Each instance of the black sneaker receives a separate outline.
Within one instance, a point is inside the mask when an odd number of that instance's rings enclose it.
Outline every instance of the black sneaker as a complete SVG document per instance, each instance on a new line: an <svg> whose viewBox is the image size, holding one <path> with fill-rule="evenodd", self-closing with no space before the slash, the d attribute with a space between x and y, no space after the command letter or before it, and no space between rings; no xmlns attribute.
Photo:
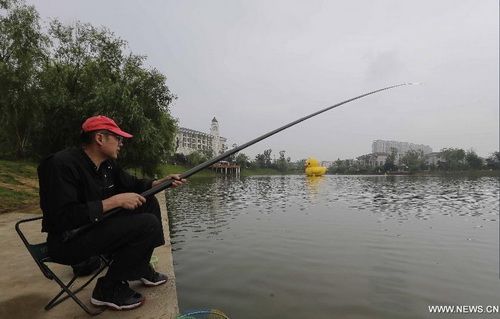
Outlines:
<svg viewBox="0 0 500 319"><path fill-rule="evenodd" d="M157 272L151 267L149 267L148 270L147 274L140 279L143 283L144 285L149 286L157 286L165 283L168 281L168 277L165 275Z"/></svg>
<svg viewBox="0 0 500 319"><path fill-rule="evenodd" d="M101 276L98 280L91 297L91 303L96 306L106 306L115 310L128 310L136 308L142 305L145 301L145 297L141 294L131 289L126 281L110 282L106 282Z"/></svg>

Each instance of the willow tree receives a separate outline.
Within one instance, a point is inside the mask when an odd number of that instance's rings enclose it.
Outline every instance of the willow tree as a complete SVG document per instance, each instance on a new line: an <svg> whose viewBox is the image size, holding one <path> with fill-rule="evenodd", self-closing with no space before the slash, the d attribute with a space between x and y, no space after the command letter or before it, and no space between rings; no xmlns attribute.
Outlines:
<svg viewBox="0 0 500 319"><path fill-rule="evenodd" d="M116 37L106 27L97 28L89 24L78 22L72 25L65 25L57 20L53 20L45 34L40 25L39 16L34 7L25 5L22 0L0 0L0 139L0 156L40 158L69 146L78 144L80 127L87 117L102 114L114 118L123 128L134 135L122 154L122 161L125 166L140 168L150 175L172 149L176 123L169 113L169 106L175 98L166 84L166 77L155 69L144 68L143 62L147 57L129 53L126 41Z"/></svg>
<svg viewBox="0 0 500 319"><path fill-rule="evenodd" d="M143 63L146 57L125 52L127 48L127 41L117 38L107 28L96 28L91 25L78 22L73 25L64 25L56 20L51 23L49 32L53 41L51 57L42 78L42 84L44 88L44 117L42 131L36 144L38 152L45 155L67 146L78 144L79 128L86 118L100 114L111 117L122 127L134 135L122 153L122 162L124 166L141 168L145 173L151 174L172 149L176 124L169 112L169 105L175 97L166 84L166 77L156 70L144 68Z"/></svg>
<svg viewBox="0 0 500 319"><path fill-rule="evenodd" d="M42 89L39 80L47 59L47 53L48 37L42 32L38 14L34 7L25 5L23 1L0 1L0 141L0 156L7 158L24 158L30 154L32 137L37 134L36 130L40 127L41 103L40 98Z"/></svg>

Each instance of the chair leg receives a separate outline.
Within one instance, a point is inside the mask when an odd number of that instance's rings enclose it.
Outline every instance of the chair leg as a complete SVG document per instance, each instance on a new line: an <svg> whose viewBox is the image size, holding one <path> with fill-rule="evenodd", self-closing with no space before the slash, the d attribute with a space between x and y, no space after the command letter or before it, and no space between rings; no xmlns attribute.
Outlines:
<svg viewBox="0 0 500 319"><path fill-rule="evenodd" d="M77 276L75 276L66 284L65 284L56 277L54 275L54 280L62 287L61 285L62 285L67 289L62 288L61 290L47 305L45 308L47 310L52 308L63 301L70 297L70 295L68 295L60 299L59 299L62 294L68 291L77 278ZM75 293L77 292L72 292Z"/></svg>
<svg viewBox="0 0 500 319"><path fill-rule="evenodd" d="M61 291L45 306L45 310L49 310L69 298L71 298L85 311L92 316L98 315L107 309L106 307L101 308L99 311L93 312L75 295L85 288L108 266L110 262L106 261L94 274L94 275L78 288L72 292L71 287L78 277L76 275L66 284L63 282L47 267L48 271L52 273L54 280L58 283L61 288ZM61 298L61 297L65 292L67 295Z"/></svg>
<svg viewBox="0 0 500 319"><path fill-rule="evenodd" d="M50 302L45 306L45 310L49 310L68 298L72 298L85 312L91 316L94 316L100 314L108 308L102 308L97 311L92 311L74 294L82 289L78 289L77 291L73 292L69 289L70 285L71 284L65 285L58 277L54 277L54 280L60 285L62 289L60 293ZM65 291L67 294L66 296L58 300L57 300ZM70 282L74 282L75 276ZM87 285L90 281L86 283Z"/></svg>

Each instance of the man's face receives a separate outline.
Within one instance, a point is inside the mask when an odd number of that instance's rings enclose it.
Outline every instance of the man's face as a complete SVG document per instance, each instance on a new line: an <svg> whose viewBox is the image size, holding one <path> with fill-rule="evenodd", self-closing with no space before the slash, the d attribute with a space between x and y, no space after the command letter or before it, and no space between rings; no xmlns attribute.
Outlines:
<svg viewBox="0 0 500 319"><path fill-rule="evenodd" d="M113 133L102 133L104 137L102 146L101 151L102 149L103 154L109 158L117 159L120 150L123 145L123 137L120 136Z"/></svg>

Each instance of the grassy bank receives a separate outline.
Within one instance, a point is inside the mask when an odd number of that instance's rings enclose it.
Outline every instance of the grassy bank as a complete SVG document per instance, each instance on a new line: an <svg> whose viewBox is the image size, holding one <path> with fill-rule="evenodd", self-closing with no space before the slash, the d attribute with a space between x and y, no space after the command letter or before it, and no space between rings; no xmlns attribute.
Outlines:
<svg viewBox="0 0 500 319"><path fill-rule="evenodd" d="M5 161L1 160L0 163L0 213L6 212L32 206L38 205L38 183L36 171L37 164L29 163Z"/></svg>

